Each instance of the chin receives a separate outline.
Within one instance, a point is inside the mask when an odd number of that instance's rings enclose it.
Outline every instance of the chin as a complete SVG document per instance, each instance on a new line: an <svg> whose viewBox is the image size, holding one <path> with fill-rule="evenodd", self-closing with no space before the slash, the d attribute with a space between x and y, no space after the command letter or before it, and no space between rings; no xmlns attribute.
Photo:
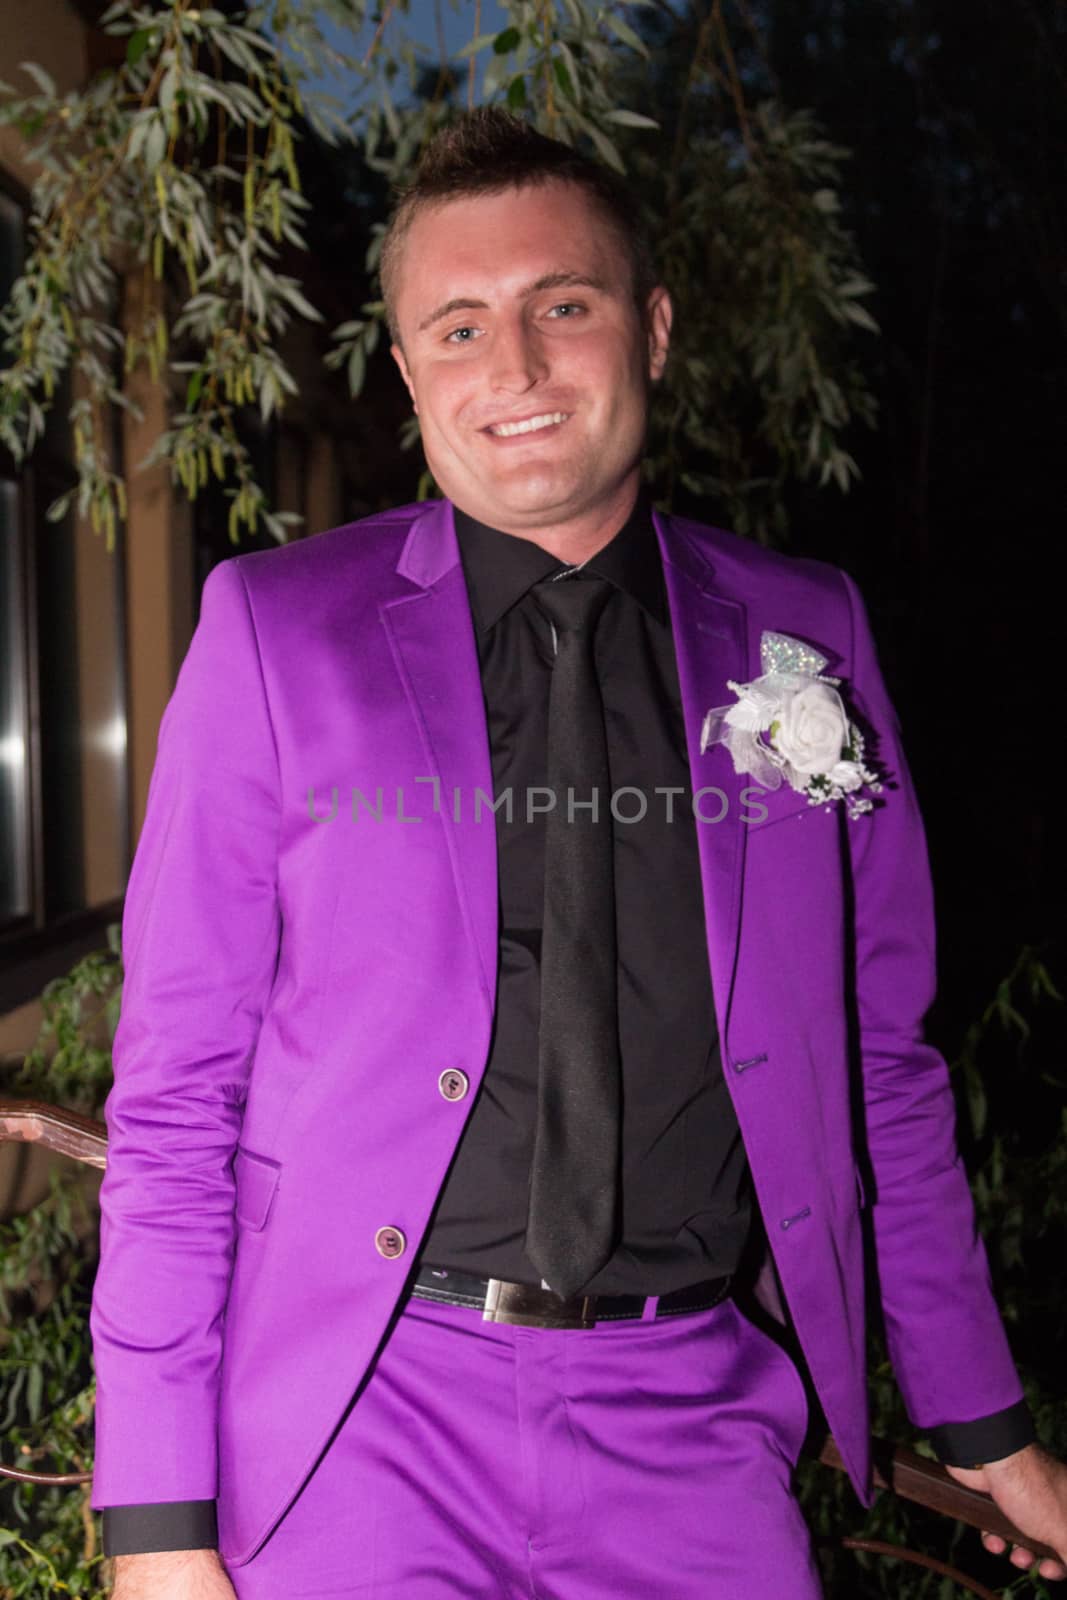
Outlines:
<svg viewBox="0 0 1067 1600"><path fill-rule="evenodd" d="M485 487L498 504L513 514L530 514L543 510L569 507L584 498L583 488L587 491L589 485L584 485L572 475L536 473L507 482Z"/></svg>
<svg viewBox="0 0 1067 1600"><path fill-rule="evenodd" d="M435 479L443 495L461 505L482 508L474 513L491 526L501 526L508 520L535 523L539 515L569 514L588 503L591 481L588 469L572 462L555 468L529 463L525 471L518 468L510 474L489 474L482 463L476 463L461 477L434 471Z"/></svg>

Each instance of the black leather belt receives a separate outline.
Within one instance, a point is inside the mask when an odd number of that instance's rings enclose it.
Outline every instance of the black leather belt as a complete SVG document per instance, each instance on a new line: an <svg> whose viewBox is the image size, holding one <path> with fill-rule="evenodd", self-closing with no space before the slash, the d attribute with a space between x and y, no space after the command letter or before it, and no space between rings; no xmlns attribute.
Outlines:
<svg viewBox="0 0 1067 1600"><path fill-rule="evenodd" d="M564 1301L552 1291L528 1285L475 1276L466 1272L423 1264L417 1272L411 1291L412 1297L482 1310L483 1320L512 1325L558 1329L594 1327L598 1321L643 1320L650 1300L638 1295L591 1295ZM656 1318L693 1313L712 1308L727 1297L732 1280L729 1275L703 1281L657 1298L654 1314Z"/></svg>

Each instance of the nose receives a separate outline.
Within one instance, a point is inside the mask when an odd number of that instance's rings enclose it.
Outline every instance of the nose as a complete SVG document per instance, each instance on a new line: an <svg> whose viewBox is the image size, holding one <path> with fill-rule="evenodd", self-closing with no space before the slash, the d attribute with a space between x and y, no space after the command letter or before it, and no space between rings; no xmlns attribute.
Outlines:
<svg viewBox="0 0 1067 1600"><path fill-rule="evenodd" d="M494 334L491 355L490 379L493 389L522 394L548 374L548 364L535 331L520 317L498 326Z"/></svg>

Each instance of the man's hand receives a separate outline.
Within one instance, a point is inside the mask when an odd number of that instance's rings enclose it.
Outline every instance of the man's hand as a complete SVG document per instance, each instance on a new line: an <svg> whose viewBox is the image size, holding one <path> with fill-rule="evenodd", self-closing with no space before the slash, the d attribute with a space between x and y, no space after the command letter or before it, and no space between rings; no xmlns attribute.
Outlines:
<svg viewBox="0 0 1067 1600"><path fill-rule="evenodd" d="M204 1549L118 1556L114 1559L115 1579L111 1600L236 1600L235 1592L216 1550Z"/></svg>
<svg viewBox="0 0 1067 1600"><path fill-rule="evenodd" d="M1037 1444L1031 1444L1011 1455L976 1470L946 1466L947 1473L965 1485L988 1493L1000 1509L1020 1531L1059 1552L1060 1562L1042 1558L1035 1569L1045 1579L1067 1578L1067 1466ZM1028 1569L1034 1566L1035 1556L1023 1546L1014 1545L1009 1558L1016 1567ZM1005 1540L991 1533L983 1533L982 1540L987 1550L994 1554L1004 1553L1007 1548Z"/></svg>

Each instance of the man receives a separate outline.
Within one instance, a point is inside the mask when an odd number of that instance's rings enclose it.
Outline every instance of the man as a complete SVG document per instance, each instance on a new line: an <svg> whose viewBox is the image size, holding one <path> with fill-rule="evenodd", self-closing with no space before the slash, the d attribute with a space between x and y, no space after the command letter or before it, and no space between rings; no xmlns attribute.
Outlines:
<svg viewBox="0 0 1067 1600"><path fill-rule="evenodd" d="M757 1287L771 1304L778 1279L818 1395L861 1498L869 1498L860 1207L869 1208L891 1349L913 1420L1023 1527L1067 1554L1065 1470L1034 1444L955 1149L946 1069L918 1032L932 990L929 894L918 814L859 598L846 577L653 512L638 489L649 389L667 362L672 305L649 271L625 195L601 170L501 113L480 112L439 138L393 221L382 262L394 347L443 499L217 568L167 717L123 925L126 969L93 1323L98 1381L96 1504L118 1564L117 1600L373 1596L813 1600L819 1581L789 1482L808 1420L797 1367L739 1305L764 1233L770 1250ZM792 787L762 788L720 742L701 749L706 714L761 676L763 635L826 663L877 744L881 803L854 819Z"/></svg>

